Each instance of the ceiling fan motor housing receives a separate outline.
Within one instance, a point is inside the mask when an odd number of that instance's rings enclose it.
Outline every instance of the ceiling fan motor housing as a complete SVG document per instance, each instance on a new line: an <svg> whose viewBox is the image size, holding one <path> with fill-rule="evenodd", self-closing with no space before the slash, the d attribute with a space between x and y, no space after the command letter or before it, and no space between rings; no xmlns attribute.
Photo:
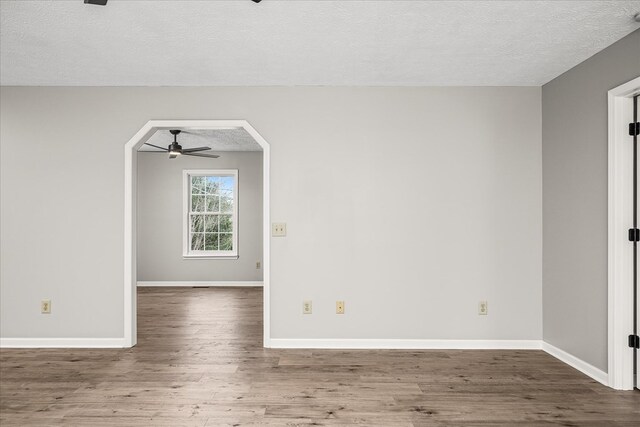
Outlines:
<svg viewBox="0 0 640 427"><path fill-rule="evenodd" d="M182 146L179 144L175 142L173 142L168 146L168 150L171 152L182 152Z"/></svg>

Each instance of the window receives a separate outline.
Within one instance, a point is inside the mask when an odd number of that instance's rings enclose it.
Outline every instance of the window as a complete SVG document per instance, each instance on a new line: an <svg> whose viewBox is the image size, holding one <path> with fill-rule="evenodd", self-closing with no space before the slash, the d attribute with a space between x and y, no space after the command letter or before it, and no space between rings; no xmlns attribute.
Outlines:
<svg viewBox="0 0 640 427"><path fill-rule="evenodd" d="M237 241L238 223L238 209L237 205L238 195L238 170L185 170L183 174L184 188L184 240L183 256L188 257L238 257Z"/></svg>

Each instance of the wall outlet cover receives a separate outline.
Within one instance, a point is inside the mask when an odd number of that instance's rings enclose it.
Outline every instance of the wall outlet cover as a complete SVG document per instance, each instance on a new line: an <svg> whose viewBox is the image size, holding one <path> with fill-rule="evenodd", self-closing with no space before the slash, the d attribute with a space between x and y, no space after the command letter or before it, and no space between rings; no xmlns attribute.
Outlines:
<svg viewBox="0 0 640 427"><path fill-rule="evenodd" d="M488 313L488 305L487 301L480 301L478 305L478 314L481 315L487 315Z"/></svg>
<svg viewBox="0 0 640 427"><path fill-rule="evenodd" d="M312 301L310 300L305 300L307 301L303 301L303 314L312 314Z"/></svg>
<svg viewBox="0 0 640 427"><path fill-rule="evenodd" d="M44 314L50 314L51 312L51 301L49 300L42 300L41 303L41 313Z"/></svg>
<svg viewBox="0 0 640 427"><path fill-rule="evenodd" d="M345 305L344 301L336 301L336 314L344 314L345 312Z"/></svg>

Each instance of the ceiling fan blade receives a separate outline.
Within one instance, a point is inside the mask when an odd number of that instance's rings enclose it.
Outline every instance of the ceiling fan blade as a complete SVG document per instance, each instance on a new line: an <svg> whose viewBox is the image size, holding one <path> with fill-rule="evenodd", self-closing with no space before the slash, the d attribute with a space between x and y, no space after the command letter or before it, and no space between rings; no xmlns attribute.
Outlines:
<svg viewBox="0 0 640 427"><path fill-rule="evenodd" d="M144 143L144 145L149 145L149 146L163 150L165 152L169 151L165 148L158 146L148 143Z"/></svg>
<svg viewBox="0 0 640 427"><path fill-rule="evenodd" d="M221 157L219 155L211 154L204 154L192 153L184 152L183 150L183 155L189 156L206 157L213 158L217 158Z"/></svg>
<svg viewBox="0 0 640 427"><path fill-rule="evenodd" d="M183 154L187 153L203 151L211 150L211 148L210 147L206 147L202 146L204 147L198 147L194 148L184 149L182 151Z"/></svg>

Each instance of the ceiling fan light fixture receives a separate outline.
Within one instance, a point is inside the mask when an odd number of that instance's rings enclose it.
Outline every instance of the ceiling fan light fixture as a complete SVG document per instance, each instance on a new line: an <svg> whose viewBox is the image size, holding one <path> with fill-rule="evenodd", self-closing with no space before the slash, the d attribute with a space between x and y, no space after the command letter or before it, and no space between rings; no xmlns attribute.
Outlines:
<svg viewBox="0 0 640 427"><path fill-rule="evenodd" d="M170 144L168 148L168 151L170 158L174 158L182 154L182 146L175 142L171 144Z"/></svg>

